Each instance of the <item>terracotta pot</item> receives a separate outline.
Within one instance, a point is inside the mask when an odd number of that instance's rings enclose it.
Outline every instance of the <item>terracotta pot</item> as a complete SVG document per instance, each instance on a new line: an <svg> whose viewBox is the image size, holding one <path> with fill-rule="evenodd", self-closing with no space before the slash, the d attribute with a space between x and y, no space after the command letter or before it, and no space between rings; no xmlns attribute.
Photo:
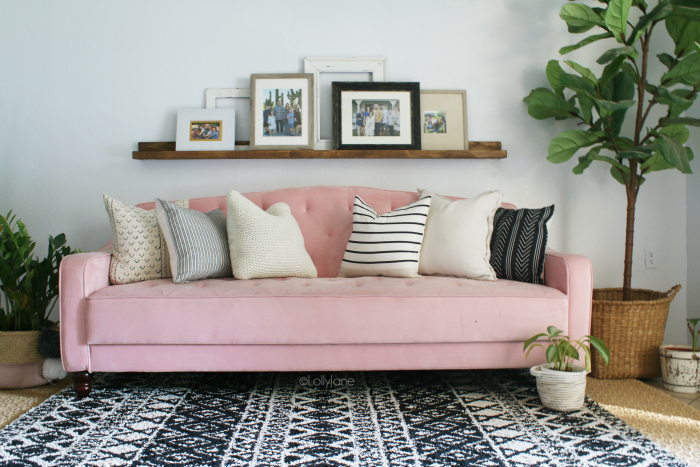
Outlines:
<svg viewBox="0 0 700 467"><path fill-rule="evenodd" d="M683 393L694 393L698 392L699 377L700 369L700 352L692 352L692 347L688 345L663 345L659 347L660 361L664 388L671 391Z"/></svg>
<svg viewBox="0 0 700 467"><path fill-rule="evenodd" d="M541 400L544 406L553 410L560 411L572 411L579 410L583 407L585 395L587 371L582 367L574 365L574 372L551 370L548 364L533 366L530 370L531 374L536 377L538 392Z"/></svg>

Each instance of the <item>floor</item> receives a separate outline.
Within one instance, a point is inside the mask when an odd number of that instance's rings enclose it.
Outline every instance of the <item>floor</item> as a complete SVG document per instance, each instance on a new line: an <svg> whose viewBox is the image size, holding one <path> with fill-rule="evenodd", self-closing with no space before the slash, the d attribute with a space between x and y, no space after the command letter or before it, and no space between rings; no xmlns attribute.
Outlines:
<svg viewBox="0 0 700 467"><path fill-rule="evenodd" d="M688 393L683 393L675 392L664 389L663 384L661 378L654 379L640 380L644 383L650 386L660 390L669 395L680 401L685 403L696 409L700 410L700 392L692 394Z"/></svg>

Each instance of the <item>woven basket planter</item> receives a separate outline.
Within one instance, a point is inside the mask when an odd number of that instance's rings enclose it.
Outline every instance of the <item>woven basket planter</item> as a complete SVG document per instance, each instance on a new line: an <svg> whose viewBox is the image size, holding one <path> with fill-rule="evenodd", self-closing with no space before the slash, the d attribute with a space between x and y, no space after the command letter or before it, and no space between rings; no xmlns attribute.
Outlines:
<svg viewBox="0 0 700 467"><path fill-rule="evenodd" d="M661 376L661 368L659 358L659 347L662 343L668 314L671 302L682 286L676 285L667 292L660 292L642 289L631 289L631 301L622 301L622 288L594 289L592 311L591 334L603 340L610 351L610 361L607 366L598 353L593 351L592 362L592 377L600 379L644 378L656 378Z"/></svg>
<svg viewBox="0 0 700 467"><path fill-rule="evenodd" d="M42 374L42 366L45 359L38 351L38 337L41 331L12 331L8 332L0 332L0 389L14 389L32 387L47 384Z"/></svg>
<svg viewBox="0 0 700 467"><path fill-rule="evenodd" d="M556 411L573 411L583 408L586 385L586 375L589 373L582 367L574 365L574 371L558 371L549 369L549 364L545 364L532 367L529 372L536 377L536 382L539 396L542 402L545 407Z"/></svg>

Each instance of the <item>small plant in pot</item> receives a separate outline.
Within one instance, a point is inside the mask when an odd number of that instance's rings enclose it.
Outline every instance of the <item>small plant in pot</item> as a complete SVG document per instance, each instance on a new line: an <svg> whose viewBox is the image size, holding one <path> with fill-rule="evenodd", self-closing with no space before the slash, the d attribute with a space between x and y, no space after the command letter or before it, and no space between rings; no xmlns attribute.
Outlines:
<svg viewBox="0 0 700 467"><path fill-rule="evenodd" d="M33 253L35 246L23 222L15 217L10 210L7 216L0 216L0 291L4 302L0 306L0 388L17 388L37 386L65 375L56 351L48 352L52 355L46 355L46 345L41 352L39 346L41 330L45 336L58 331L49 329L55 326L48 318L56 303L58 295L58 276L60 263L64 256L77 252L67 246L64 234L49 238L47 256L40 261Z"/></svg>
<svg viewBox="0 0 700 467"><path fill-rule="evenodd" d="M698 339L700 335L700 329L697 329L700 319L687 319L688 329L692 338L692 345L681 345L673 344L659 346L663 383L665 389L676 392L689 393L694 393L698 392L700 366L700 353L698 353Z"/></svg>
<svg viewBox="0 0 700 467"><path fill-rule="evenodd" d="M592 347L599 353L606 364L609 360L609 350L602 340L590 335L585 335L579 340L572 340L555 326L548 326L547 333L540 333L533 336L524 343L523 349L526 353L526 359L534 348L540 347L545 348L537 339L544 337L548 338L550 343L545 352L548 363L535 366L530 369L531 374L536 377L538 392L544 406L553 410L562 411L580 410L583 406L586 386L586 376L591 370L591 363ZM575 364L581 358L580 351L583 351L585 368Z"/></svg>

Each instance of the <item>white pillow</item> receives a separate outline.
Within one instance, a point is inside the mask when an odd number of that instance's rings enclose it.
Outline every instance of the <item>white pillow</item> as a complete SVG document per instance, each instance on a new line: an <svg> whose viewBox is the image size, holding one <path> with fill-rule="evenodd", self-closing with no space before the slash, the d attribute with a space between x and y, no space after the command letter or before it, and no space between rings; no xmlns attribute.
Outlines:
<svg viewBox="0 0 700 467"><path fill-rule="evenodd" d="M227 226L231 263L234 277L238 279L285 277L317 278L317 271L304 246L304 239L300 229L287 203L275 203L266 212L236 191L230 191L227 196Z"/></svg>
<svg viewBox="0 0 700 467"><path fill-rule="evenodd" d="M490 263L490 243L493 230L493 219L503 196L500 190L484 193L474 198L452 201L447 198L422 190L418 190L421 198L430 196L432 201L425 231L425 236L420 257L419 274L456 276L482 280L496 280L496 274Z"/></svg>
<svg viewBox="0 0 700 467"><path fill-rule="evenodd" d="M104 202L113 232L113 246L109 277L112 285L125 284L155 279L170 278L171 274L169 255L166 242L158 223L155 210L147 210L118 201L104 194ZM189 200L182 200L175 203L179 206L189 208Z"/></svg>
<svg viewBox="0 0 700 467"><path fill-rule="evenodd" d="M431 204L431 199L427 197L385 214L381 216L358 196L355 196L353 211L353 230L346 249L338 277L382 276L397 277L418 277L418 263L420 258L426 221Z"/></svg>

